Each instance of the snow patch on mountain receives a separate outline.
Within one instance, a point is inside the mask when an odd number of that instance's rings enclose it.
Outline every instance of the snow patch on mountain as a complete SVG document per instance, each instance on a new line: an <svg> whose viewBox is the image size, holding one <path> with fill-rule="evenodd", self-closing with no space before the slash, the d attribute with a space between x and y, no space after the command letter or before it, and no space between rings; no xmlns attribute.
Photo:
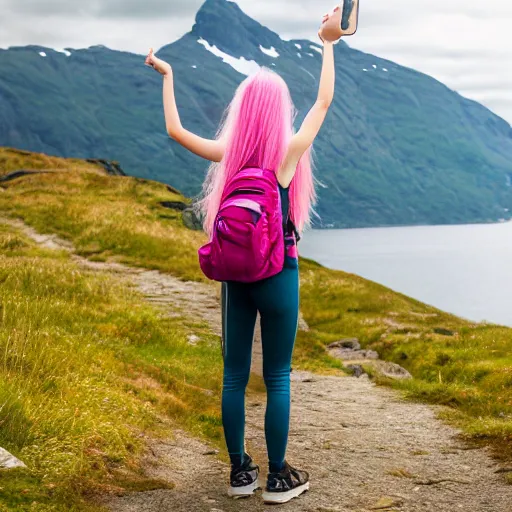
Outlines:
<svg viewBox="0 0 512 512"><path fill-rule="evenodd" d="M302 49L301 45L297 43L295 43L295 45L298 49Z"/></svg>
<svg viewBox="0 0 512 512"><path fill-rule="evenodd" d="M46 57L47 55L45 52L41 51L42 52L38 52L41 57Z"/></svg>
<svg viewBox="0 0 512 512"><path fill-rule="evenodd" d="M316 46L310 45L310 48L316 51L321 54L322 54L322 49Z"/></svg>
<svg viewBox="0 0 512 512"><path fill-rule="evenodd" d="M55 49L53 50L59 53L64 53L67 57L71 56L71 52L65 49Z"/></svg>
<svg viewBox="0 0 512 512"><path fill-rule="evenodd" d="M275 58L279 57L279 53L277 52L273 46L269 49L265 48L261 45L259 45L260 50L265 54L271 57Z"/></svg>
<svg viewBox="0 0 512 512"><path fill-rule="evenodd" d="M229 65L238 72L247 76L260 69L260 65L253 60L247 60L243 57L237 58L230 55L224 52L219 49L214 45L210 45L207 41L200 37L197 42L205 47L206 51L207 50L216 56L221 58L223 62Z"/></svg>

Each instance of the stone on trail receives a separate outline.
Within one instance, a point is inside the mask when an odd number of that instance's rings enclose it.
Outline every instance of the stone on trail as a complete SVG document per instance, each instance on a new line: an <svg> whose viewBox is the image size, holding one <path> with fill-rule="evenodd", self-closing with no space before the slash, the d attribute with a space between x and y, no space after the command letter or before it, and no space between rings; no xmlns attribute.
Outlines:
<svg viewBox="0 0 512 512"><path fill-rule="evenodd" d="M303 316L302 312L299 312L298 329L306 332L310 330L308 325Z"/></svg>
<svg viewBox="0 0 512 512"><path fill-rule="evenodd" d="M18 467L27 467L24 463L15 457L6 450L0 447L0 468L4 469L8 469Z"/></svg>
<svg viewBox="0 0 512 512"><path fill-rule="evenodd" d="M372 510L382 510L387 509L391 507L400 507L403 503L403 499L386 496L383 496L373 505L369 507L371 511Z"/></svg>

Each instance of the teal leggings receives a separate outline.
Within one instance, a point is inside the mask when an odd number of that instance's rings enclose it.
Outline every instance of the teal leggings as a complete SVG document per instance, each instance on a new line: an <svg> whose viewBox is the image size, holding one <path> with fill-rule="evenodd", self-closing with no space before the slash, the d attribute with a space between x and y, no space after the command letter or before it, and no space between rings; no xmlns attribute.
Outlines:
<svg viewBox="0 0 512 512"><path fill-rule="evenodd" d="M289 429L290 407L290 383L291 361L298 323L299 297L299 280L298 267L293 268L286 266L279 274L253 283L226 282L222 283L222 307L224 370L222 398L222 416L225 438L232 463L236 465L244 460L245 452L244 436L245 420L245 392L250 372L252 347L257 311L260 311L263 355L263 375L267 391L267 402L265 418L265 434L270 471L279 471L284 464Z"/></svg>

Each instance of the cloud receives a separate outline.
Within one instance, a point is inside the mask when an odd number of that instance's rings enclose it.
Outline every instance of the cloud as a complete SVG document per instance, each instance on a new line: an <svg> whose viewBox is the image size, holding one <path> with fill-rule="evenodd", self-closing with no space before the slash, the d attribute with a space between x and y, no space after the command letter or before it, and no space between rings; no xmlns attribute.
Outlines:
<svg viewBox="0 0 512 512"><path fill-rule="evenodd" d="M469 2L465 0L361 0L361 21L358 34L346 40L351 46L429 74L462 94L481 102L511 122L512 117L512 47L509 43L512 21L512 3L507 0L495 0L487 2ZM55 48L70 47L76 48L102 44L112 48L145 53L150 46L158 48L180 37L192 27L196 12L203 0L99 0L2 0L2 23L0 27L0 47L30 44L38 44ZM238 0L238 4L249 15L287 39L296 38L317 40L316 34L322 14L332 9L336 0Z"/></svg>
<svg viewBox="0 0 512 512"><path fill-rule="evenodd" d="M79 0L42 0L2 0L2 11L11 13L32 16L88 16L98 18L137 19L144 18L155 19L164 16L179 16L195 12L202 5L202 0L190 0L186 2L173 0L128 0L93 0L86 2Z"/></svg>

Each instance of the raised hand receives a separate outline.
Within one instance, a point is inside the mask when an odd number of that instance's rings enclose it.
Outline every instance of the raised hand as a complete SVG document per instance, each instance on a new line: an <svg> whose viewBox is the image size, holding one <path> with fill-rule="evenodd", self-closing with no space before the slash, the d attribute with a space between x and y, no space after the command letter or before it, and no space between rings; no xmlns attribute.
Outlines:
<svg viewBox="0 0 512 512"><path fill-rule="evenodd" d="M145 64L151 67L163 75L171 74L172 70L171 65L166 62L162 60L155 56L153 52L153 48L150 48L149 52L145 60Z"/></svg>
<svg viewBox="0 0 512 512"><path fill-rule="evenodd" d="M321 26L318 32L319 37L323 43L328 42L332 43L340 39L342 35L341 22L342 11L339 5L334 8L332 12L324 14L322 21Z"/></svg>

